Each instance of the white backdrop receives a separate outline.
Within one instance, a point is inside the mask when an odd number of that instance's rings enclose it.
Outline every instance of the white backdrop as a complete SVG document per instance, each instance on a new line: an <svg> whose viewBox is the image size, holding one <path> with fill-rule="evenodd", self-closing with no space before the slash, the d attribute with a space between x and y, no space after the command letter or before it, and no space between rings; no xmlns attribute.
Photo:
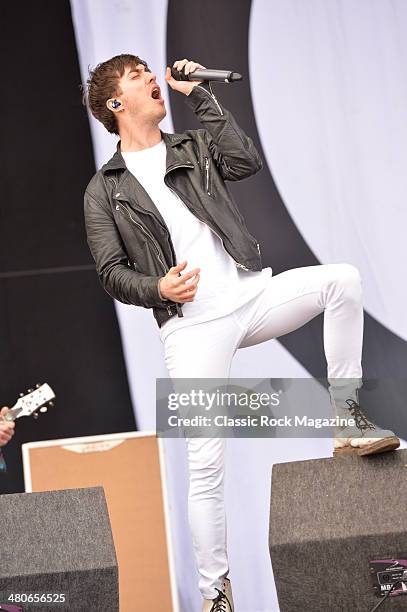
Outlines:
<svg viewBox="0 0 407 612"><path fill-rule="evenodd" d="M358 267L363 278L365 310L400 337L407 339L406 290L401 278L405 275L407 248L405 237L407 222L406 196L407 192L407 2L403 0L256 0L252 5L250 25L250 79L252 92L264 91L264 72L257 69L264 57L269 58L266 95L253 96L257 124L267 162L289 212L305 239L321 262L350 262Z"/></svg>
<svg viewBox="0 0 407 612"><path fill-rule="evenodd" d="M407 322L403 309L404 278L405 246L402 239L406 216L402 198L406 190L405 167L407 134L407 98L405 66L407 47L405 33L407 4L404 0L309 0L257 0L252 3L250 30L250 76L256 118L267 162L292 217L321 262L346 261L356 264L363 274L368 311L406 339ZM226 481L230 567L236 603L241 612L278 612L268 550L268 531L271 465L276 462L331 456L330 440L240 440L228 440ZM114 0L71 0L82 77L85 82L89 67L120 53L133 53L147 60L162 87L168 114L161 127L164 131L173 131L164 74L166 63L166 0ZM139 430L155 428L155 378L167 376L156 324L150 311L116 304L134 408ZM166 440L166 449L178 583L182 612L200 611L200 598L187 522L187 470L184 440ZM231 377L308 377L308 373L276 340L238 351L231 371ZM116 139L90 116L96 163L98 168L113 155ZM267 80L256 66L264 65L264 56L273 60L267 63Z"/></svg>

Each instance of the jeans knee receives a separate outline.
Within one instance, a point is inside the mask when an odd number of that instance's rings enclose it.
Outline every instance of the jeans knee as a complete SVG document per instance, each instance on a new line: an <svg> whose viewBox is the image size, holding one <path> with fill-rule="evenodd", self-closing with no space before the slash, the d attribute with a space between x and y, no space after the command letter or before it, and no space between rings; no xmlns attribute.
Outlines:
<svg viewBox="0 0 407 612"><path fill-rule="evenodd" d="M358 268L351 264L345 263L339 265L338 270L337 282L341 290L342 295L348 300L359 303L362 299L362 282L361 275Z"/></svg>

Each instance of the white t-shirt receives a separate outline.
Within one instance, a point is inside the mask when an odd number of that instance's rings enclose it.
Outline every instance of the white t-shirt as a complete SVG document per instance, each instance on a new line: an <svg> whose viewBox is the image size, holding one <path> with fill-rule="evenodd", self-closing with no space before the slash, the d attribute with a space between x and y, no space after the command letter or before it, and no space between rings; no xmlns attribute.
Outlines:
<svg viewBox="0 0 407 612"><path fill-rule="evenodd" d="M157 145L135 152L121 152L127 167L142 185L158 209L168 227L175 252L177 264L186 260L188 264L181 274L200 267L200 278L194 301L182 304L183 317L173 316L160 327L160 336L162 341L174 330L186 325L194 324L220 317L232 312L261 292L273 271L269 266L261 271L248 271L238 268L234 261L225 249L220 238L204 223L197 218L186 206L183 202L164 182L166 166L166 147L162 139Z"/></svg>

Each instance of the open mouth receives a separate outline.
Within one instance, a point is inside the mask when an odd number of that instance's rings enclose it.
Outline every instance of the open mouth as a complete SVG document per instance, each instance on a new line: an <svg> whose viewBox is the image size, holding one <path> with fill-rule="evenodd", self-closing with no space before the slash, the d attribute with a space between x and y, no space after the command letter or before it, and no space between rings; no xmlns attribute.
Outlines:
<svg viewBox="0 0 407 612"><path fill-rule="evenodd" d="M157 100L161 99L160 96L160 88L157 86L155 86L152 90L151 94L152 98Z"/></svg>

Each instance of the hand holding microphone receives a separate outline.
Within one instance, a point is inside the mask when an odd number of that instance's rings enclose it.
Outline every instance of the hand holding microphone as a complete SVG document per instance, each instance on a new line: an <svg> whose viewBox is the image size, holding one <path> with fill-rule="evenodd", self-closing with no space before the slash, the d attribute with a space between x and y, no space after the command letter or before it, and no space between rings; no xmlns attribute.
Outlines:
<svg viewBox="0 0 407 612"><path fill-rule="evenodd" d="M172 69L169 67L166 68L166 73L165 78L167 82L173 90L189 95L193 88L201 82L200 80L192 82L190 81L182 81L174 78L174 73L177 77L177 72L183 70L184 75L188 75L198 68L204 69L204 66L192 61L185 59L174 62Z"/></svg>
<svg viewBox="0 0 407 612"><path fill-rule="evenodd" d="M203 66L195 62L185 59L174 62L172 69L167 66L165 79L171 88L184 94L189 95L195 86L204 81L232 82L242 80L242 76L237 72L226 70L219 70L207 69Z"/></svg>

